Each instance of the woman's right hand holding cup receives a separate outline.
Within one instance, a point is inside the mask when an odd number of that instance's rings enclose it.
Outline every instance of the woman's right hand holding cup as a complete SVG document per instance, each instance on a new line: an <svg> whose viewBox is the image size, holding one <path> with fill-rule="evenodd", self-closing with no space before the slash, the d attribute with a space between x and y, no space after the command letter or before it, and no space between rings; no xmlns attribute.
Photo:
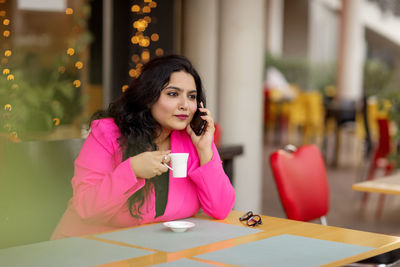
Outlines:
<svg viewBox="0 0 400 267"><path fill-rule="evenodd" d="M168 150L166 151L152 151L144 152L130 158L130 163L133 171L137 177L148 179L152 178L159 175L169 170L166 165L170 162L170 157L167 155L171 152Z"/></svg>

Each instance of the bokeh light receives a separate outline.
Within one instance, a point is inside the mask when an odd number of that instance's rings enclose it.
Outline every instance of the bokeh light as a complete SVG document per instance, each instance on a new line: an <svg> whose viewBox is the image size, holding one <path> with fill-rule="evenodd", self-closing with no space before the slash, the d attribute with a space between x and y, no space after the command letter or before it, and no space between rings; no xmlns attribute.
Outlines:
<svg viewBox="0 0 400 267"><path fill-rule="evenodd" d="M75 64L75 67L78 69L82 69L83 67L83 63L81 61L77 61Z"/></svg>
<svg viewBox="0 0 400 267"><path fill-rule="evenodd" d="M61 73L61 74L65 73L66 70L64 66L59 66L58 69L59 73Z"/></svg>
<svg viewBox="0 0 400 267"><path fill-rule="evenodd" d="M137 76L137 72L136 69L130 69L129 72L129 76L132 77L136 77Z"/></svg>
<svg viewBox="0 0 400 267"><path fill-rule="evenodd" d="M140 12L140 6L138 5L133 5L131 8L131 12Z"/></svg>
<svg viewBox="0 0 400 267"><path fill-rule="evenodd" d="M131 39L132 44L138 44L139 40L139 37L137 36L133 36Z"/></svg>
<svg viewBox="0 0 400 267"><path fill-rule="evenodd" d="M164 55L164 50L161 48L157 48L155 51L156 56L160 56Z"/></svg>
<svg viewBox="0 0 400 267"><path fill-rule="evenodd" d="M153 33L151 36L151 40L154 41L158 41L159 39L159 35L157 33Z"/></svg>
<svg viewBox="0 0 400 267"><path fill-rule="evenodd" d="M67 54L71 56L75 54L75 50L72 48L68 48L67 50Z"/></svg>
<svg viewBox="0 0 400 267"><path fill-rule="evenodd" d="M149 16L145 16L144 19L147 23L151 23L151 17Z"/></svg>
<svg viewBox="0 0 400 267"><path fill-rule="evenodd" d="M58 126L60 123L60 119L58 118L53 118L53 122L55 126Z"/></svg>
<svg viewBox="0 0 400 267"><path fill-rule="evenodd" d="M137 63L141 60L140 59L139 55L135 54L133 55L132 56L132 62Z"/></svg>
<svg viewBox="0 0 400 267"><path fill-rule="evenodd" d="M143 47L148 47L150 44L150 38L147 36L145 36L139 40L139 45Z"/></svg>
<svg viewBox="0 0 400 267"><path fill-rule="evenodd" d="M151 12L151 8L148 6L144 6L142 10L143 13L150 13Z"/></svg>
<svg viewBox="0 0 400 267"><path fill-rule="evenodd" d="M141 55L142 61L145 62L149 61L150 57L150 53L149 50L144 50Z"/></svg>
<svg viewBox="0 0 400 267"><path fill-rule="evenodd" d="M133 27L137 29L139 31L143 31L147 28L148 24L148 22L147 21L143 19L140 19L138 20L133 23Z"/></svg>
<svg viewBox="0 0 400 267"><path fill-rule="evenodd" d="M74 12L72 8L67 8L65 11L66 14L68 15L72 15Z"/></svg>
<svg viewBox="0 0 400 267"><path fill-rule="evenodd" d="M9 111L13 110L12 109L12 105L11 104L7 104L4 106L4 110Z"/></svg>
<svg viewBox="0 0 400 267"><path fill-rule="evenodd" d="M78 88L79 87L81 86L81 81L79 80L74 80L73 82L74 86Z"/></svg>

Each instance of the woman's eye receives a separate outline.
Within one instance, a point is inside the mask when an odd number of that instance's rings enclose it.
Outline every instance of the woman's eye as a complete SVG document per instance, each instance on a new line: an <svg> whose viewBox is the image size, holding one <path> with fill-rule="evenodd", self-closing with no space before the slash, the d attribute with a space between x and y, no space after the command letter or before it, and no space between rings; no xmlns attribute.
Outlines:
<svg viewBox="0 0 400 267"><path fill-rule="evenodd" d="M175 92L168 92L167 95L172 96L177 96L179 95Z"/></svg>
<svg viewBox="0 0 400 267"><path fill-rule="evenodd" d="M189 98L192 99L196 99L198 97L195 95L189 95Z"/></svg>

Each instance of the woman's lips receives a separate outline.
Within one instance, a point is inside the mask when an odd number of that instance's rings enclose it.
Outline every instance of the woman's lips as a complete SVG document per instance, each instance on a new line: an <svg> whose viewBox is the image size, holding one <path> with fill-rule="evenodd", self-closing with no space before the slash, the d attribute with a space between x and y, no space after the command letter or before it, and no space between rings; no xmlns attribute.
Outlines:
<svg viewBox="0 0 400 267"><path fill-rule="evenodd" d="M174 116L181 120L186 120L188 117L188 115L176 115Z"/></svg>

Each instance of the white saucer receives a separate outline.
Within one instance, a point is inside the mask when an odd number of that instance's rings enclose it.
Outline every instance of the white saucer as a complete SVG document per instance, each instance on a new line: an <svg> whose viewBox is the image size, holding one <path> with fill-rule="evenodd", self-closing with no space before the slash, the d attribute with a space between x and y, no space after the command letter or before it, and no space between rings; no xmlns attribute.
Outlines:
<svg viewBox="0 0 400 267"><path fill-rule="evenodd" d="M171 229L172 231L177 232L185 232L186 230L195 226L195 224L191 222L187 221L169 221L171 222L167 222L163 223L163 225Z"/></svg>

